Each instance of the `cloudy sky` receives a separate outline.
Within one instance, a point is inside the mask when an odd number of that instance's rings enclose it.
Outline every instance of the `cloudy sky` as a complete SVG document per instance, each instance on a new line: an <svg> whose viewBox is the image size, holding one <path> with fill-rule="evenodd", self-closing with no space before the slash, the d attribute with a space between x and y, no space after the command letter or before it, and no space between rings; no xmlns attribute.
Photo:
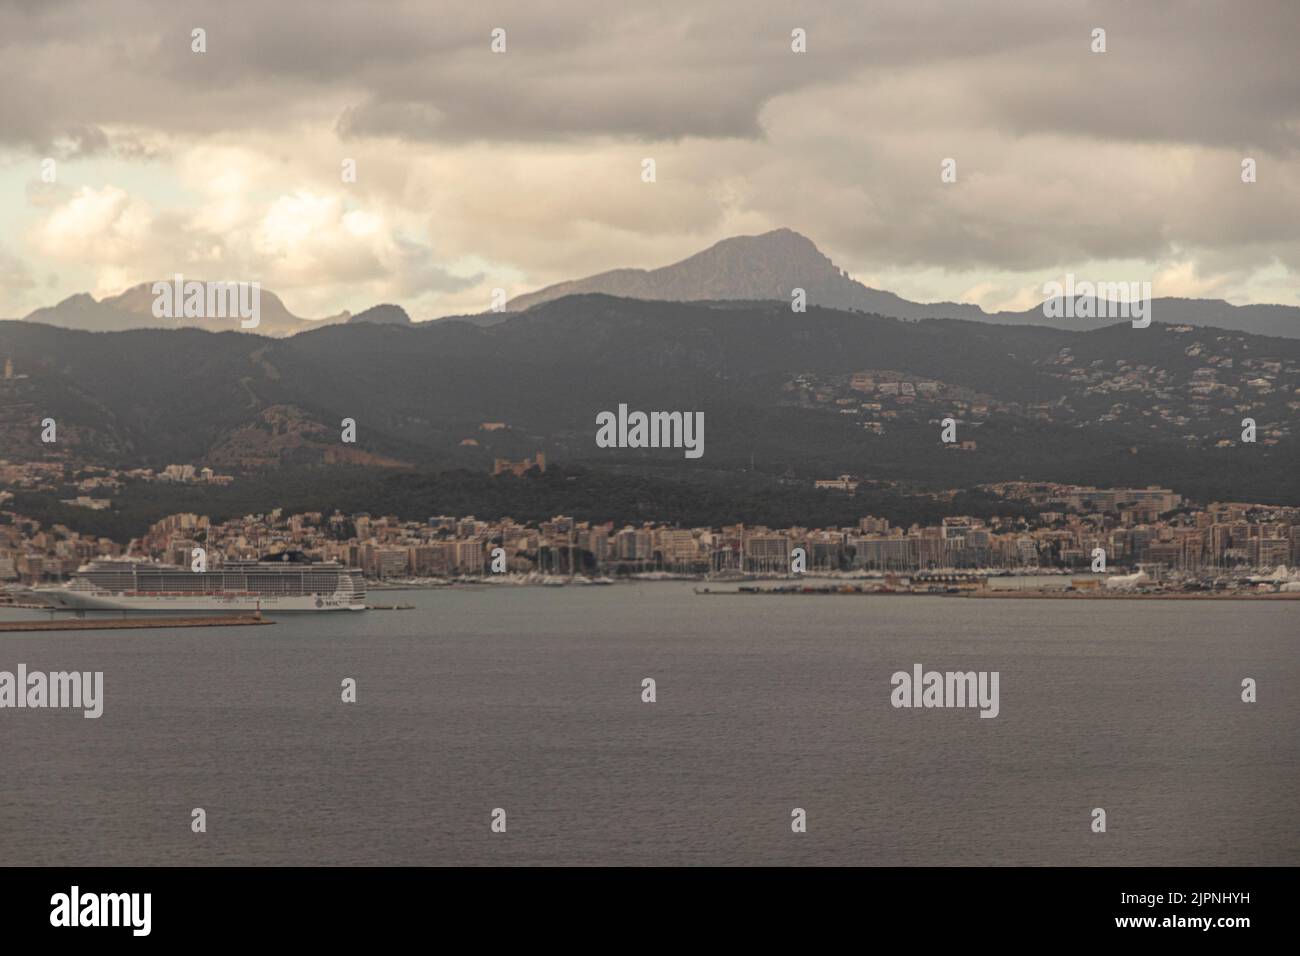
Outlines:
<svg viewBox="0 0 1300 956"><path fill-rule="evenodd" d="M487 309L493 286L515 294L618 266L663 266L728 236L788 226L806 234L856 279L918 300L968 300L990 308L1026 308L1038 301L1043 282L1072 271L1082 278L1153 281L1158 293L1300 305L1300 1L1087 3L1064 0L605 3L595 0L436 2L0 0L0 317L20 316L78 291L103 295L178 272L197 278L259 281L300 315L319 316L394 300L418 319ZM941 183L940 163L956 159L957 183ZM1258 182L1242 183L1241 162L1256 159ZM655 158L657 182L641 182L641 161ZM794 29L806 30L807 53L791 52ZM194 28L206 30L206 53L191 51ZM506 53L491 51L493 29L505 29ZM1091 52L1096 27L1106 30L1106 53ZM356 183L342 181L345 159L356 161Z"/></svg>

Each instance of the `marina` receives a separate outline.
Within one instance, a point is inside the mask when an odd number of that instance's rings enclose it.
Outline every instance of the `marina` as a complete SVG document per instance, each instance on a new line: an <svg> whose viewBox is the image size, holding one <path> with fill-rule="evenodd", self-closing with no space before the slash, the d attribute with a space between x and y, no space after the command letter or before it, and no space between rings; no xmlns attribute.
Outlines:
<svg viewBox="0 0 1300 956"><path fill-rule="evenodd" d="M917 596L1004 599L1038 599L1100 601L1107 600L1284 601L1300 599L1299 591L1252 591L1244 590L1222 591L1173 590L1131 591L1098 588L1080 589L1062 588L1044 589L922 588L907 589L869 588L849 585L829 586L742 587L737 589L717 590L709 588L695 588L694 593L699 596L781 595L786 596L868 596L891 597Z"/></svg>

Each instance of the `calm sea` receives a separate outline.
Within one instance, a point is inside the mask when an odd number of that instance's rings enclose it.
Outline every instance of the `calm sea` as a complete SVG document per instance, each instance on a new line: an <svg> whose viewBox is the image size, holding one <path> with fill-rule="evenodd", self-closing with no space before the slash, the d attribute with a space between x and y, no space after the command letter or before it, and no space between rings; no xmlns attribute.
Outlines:
<svg viewBox="0 0 1300 956"><path fill-rule="evenodd" d="M374 603L414 602L417 610L284 616L274 627L0 635L0 669L104 671L105 715L94 721L70 711L0 710L0 860L5 864L868 864L1300 864L1300 653L1300 605L1294 603L973 600L957 598L695 596L687 583L601 587L507 588L371 593ZM890 707L890 675L919 663L928 669L1000 672L1000 716L982 720L974 709L908 710ZM1258 703L1240 701L1244 677L1258 681ZM191 809L207 811L207 833L191 833ZM807 833L791 832L791 809L807 811ZM1106 809L1108 833L1089 830L1095 807ZM356 679L357 703L340 701L343 678ZM506 810L506 833L489 829L493 808ZM656 680L657 702L642 703L642 679Z"/></svg>

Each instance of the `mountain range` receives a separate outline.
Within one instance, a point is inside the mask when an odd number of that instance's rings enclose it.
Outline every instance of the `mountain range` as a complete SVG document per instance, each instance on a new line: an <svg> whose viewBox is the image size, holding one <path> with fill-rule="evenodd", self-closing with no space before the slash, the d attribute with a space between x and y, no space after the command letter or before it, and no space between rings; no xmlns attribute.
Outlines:
<svg viewBox="0 0 1300 956"><path fill-rule="evenodd" d="M906 300L890 292L872 289L854 280L825 256L809 238L784 227L758 236L733 237L720 242L680 262L657 269L620 269L551 286L510 301L507 309L520 312L537 304L576 294L596 293L625 298L678 301L772 300L790 302L792 288L805 288L809 303L826 307L907 319L936 318L978 319L984 315L979 306L948 302L924 305Z"/></svg>
<svg viewBox="0 0 1300 956"><path fill-rule="evenodd" d="M97 300L88 293L75 294L52 306L38 309L29 314L24 321L87 331L121 331L149 328L212 328L213 320L198 318L156 318L153 313L153 282L136 285L119 294ZM283 337L312 329L340 323L376 322L387 324L409 324L410 318L400 306L388 304L376 306L354 315L346 311L316 320L293 315L275 293L262 289L259 293L259 325L251 331L271 337Z"/></svg>
<svg viewBox="0 0 1300 956"><path fill-rule="evenodd" d="M188 462L239 471L303 465L352 465L383 469L462 469L486 476L497 458L521 459L543 450L552 463L647 470L727 485L743 474L804 483L845 473L934 489L1016 479L1115 485L1161 483L1210 498L1265 501L1297 499L1300 458L1293 428L1300 397L1300 341L1154 323L1143 330L1121 323L1082 332L948 319L907 321L813 306L803 315L778 302L683 303L578 295L541 303L489 327L456 319L408 325L340 324L285 338L192 329L89 333L28 322L0 322L0 356L12 362L13 378L0 379L0 457L16 460L56 458L130 468ZM693 462L674 449L599 449L594 442L596 415L622 404L632 409L704 412L707 421L705 457ZM940 442L940 420L954 418L963 447ZM48 416L58 421L58 444L42 445L39 423ZM1240 442L1243 417L1258 423L1258 444ZM356 443L339 441L344 418L357 422Z"/></svg>
<svg viewBox="0 0 1300 956"><path fill-rule="evenodd" d="M1022 312L987 312L975 304L947 302L920 303L909 301L893 293L871 288L853 279L803 235L784 227L761 235L729 238L679 262L653 270L619 269L555 285L511 300L506 308L515 312L568 295L594 293L649 300L690 301L713 300L772 300L790 303L793 288L804 288L809 304L903 319L948 318L1018 325L1041 325L1074 330L1109 325L1113 319L1047 318L1042 305ZM1300 337L1300 307L1277 305L1235 306L1221 300L1158 298L1153 301L1153 315L1166 323L1216 327L1265 335ZM480 321L495 321L490 315Z"/></svg>
<svg viewBox="0 0 1300 956"><path fill-rule="evenodd" d="M507 315L573 295L598 294L651 301L693 302L712 301L777 301L790 304L792 289L804 288L808 305L901 319L950 318L1004 325L1038 325L1074 330L1102 327L1114 320L1103 318L1048 318L1042 306L1019 312L986 312L976 304L949 302L917 303L890 292L869 287L850 277L806 237L790 229L779 229L759 235L728 238L679 262L654 269L623 268L561 283L509 300L504 311L457 317L485 327L501 323ZM26 321L92 331L187 326L212 328L210 319L160 320L153 317L151 283L143 283L119 295L97 300L84 292L27 315ZM1300 307L1263 304L1236 306L1219 299L1156 298L1153 303L1153 318L1166 323L1213 327L1256 334L1300 338ZM273 292L262 290L262 318L256 334L282 337L333 324L377 321L404 325L410 319L398 306L380 305L353 316L346 312L313 320L293 315ZM1056 310L1072 316L1076 310Z"/></svg>

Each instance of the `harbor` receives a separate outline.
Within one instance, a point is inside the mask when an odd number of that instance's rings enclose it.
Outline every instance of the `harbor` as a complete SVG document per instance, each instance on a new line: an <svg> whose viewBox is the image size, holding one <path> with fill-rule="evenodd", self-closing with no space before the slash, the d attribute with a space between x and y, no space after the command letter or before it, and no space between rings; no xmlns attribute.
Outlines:
<svg viewBox="0 0 1300 956"><path fill-rule="evenodd" d="M1300 583L1292 581L1289 573L1230 580L1153 576L1144 571L1129 575L1054 575L1001 577L978 571L962 571L949 569L884 575L863 580L816 578L803 581L766 584L745 583L722 589L706 586L693 589L696 595L820 595L929 596L1004 599L1105 600L1292 600L1300 598Z"/></svg>

